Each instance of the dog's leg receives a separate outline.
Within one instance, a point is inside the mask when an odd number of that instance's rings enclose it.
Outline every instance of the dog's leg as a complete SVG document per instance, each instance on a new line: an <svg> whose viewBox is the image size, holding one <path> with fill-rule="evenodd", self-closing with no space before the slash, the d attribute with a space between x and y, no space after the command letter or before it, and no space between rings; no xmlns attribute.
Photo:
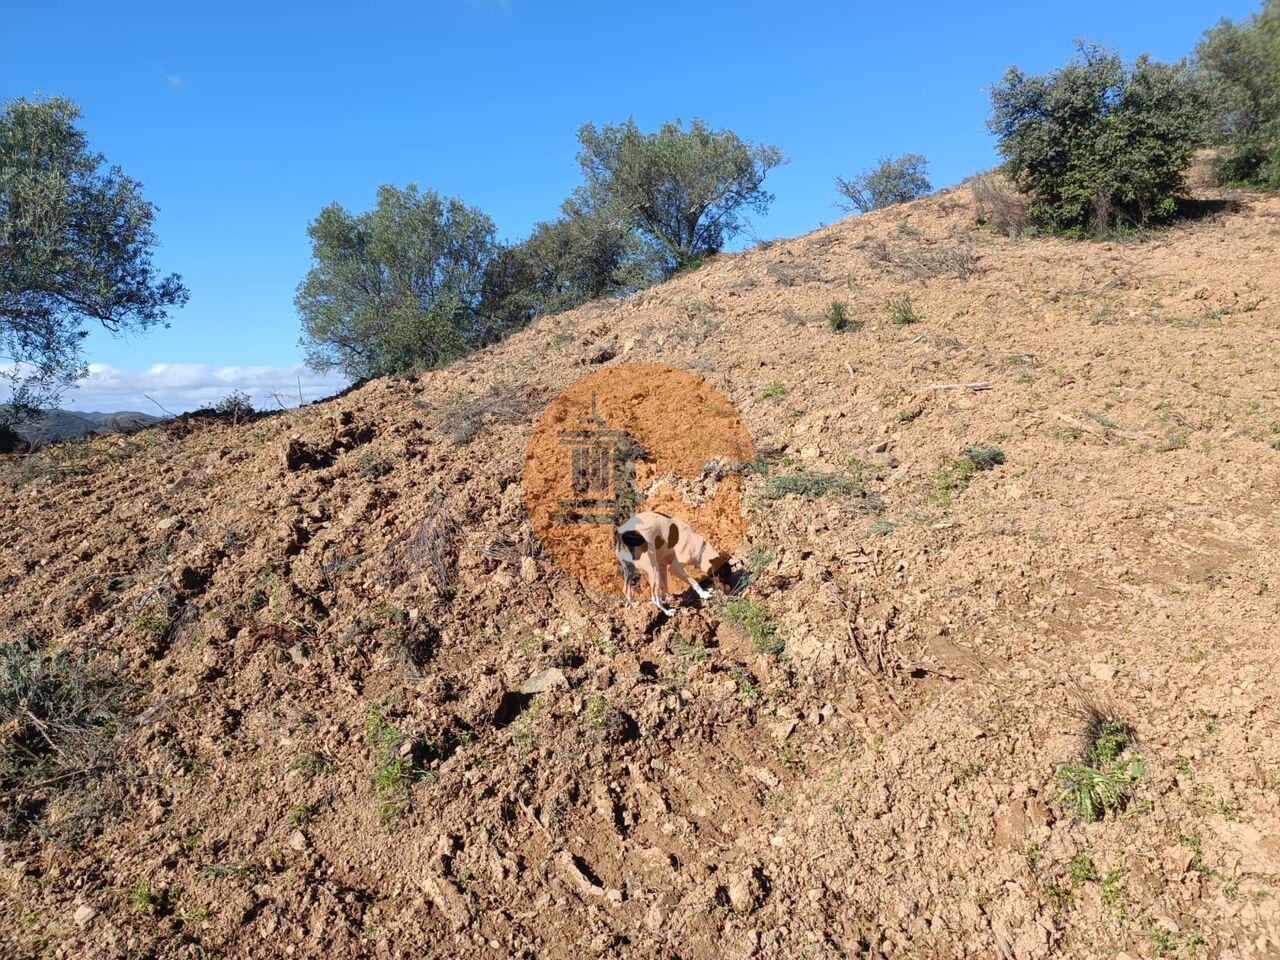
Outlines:
<svg viewBox="0 0 1280 960"><path fill-rule="evenodd" d="M653 581L652 598L653 603L667 616L673 616L675 613L674 609L667 608L662 601L668 592L665 574L666 568L664 564L655 561L654 566L656 575Z"/></svg>
<svg viewBox="0 0 1280 960"><path fill-rule="evenodd" d="M677 577L691 586L699 598L705 601L711 598L711 593L703 588L696 578L689 575L683 566L679 561L672 561L670 568L671 572Z"/></svg>
<svg viewBox="0 0 1280 960"><path fill-rule="evenodd" d="M675 611L664 606L661 598L663 591L664 583L661 573L661 569L650 551L639 560L638 565L643 571L649 583L651 602L667 616L673 616Z"/></svg>
<svg viewBox="0 0 1280 960"><path fill-rule="evenodd" d="M655 589L651 597L651 602L664 614L668 616L674 616L676 611L663 605L663 604Z"/></svg>

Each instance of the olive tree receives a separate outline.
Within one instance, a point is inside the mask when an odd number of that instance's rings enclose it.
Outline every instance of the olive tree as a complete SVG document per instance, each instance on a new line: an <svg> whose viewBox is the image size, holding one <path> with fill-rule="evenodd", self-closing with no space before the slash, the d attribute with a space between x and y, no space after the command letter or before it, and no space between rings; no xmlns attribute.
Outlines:
<svg viewBox="0 0 1280 960"><path fill-rule="evenodd" d="M1208 31L1196 51L1196 60L1209 79L1217 138L1224 145L1216 167L1221 180L1280 189L1280 0L1264 0L1262 10L1239 24L1224 19Z"/></svg>
<svg viewBox="0 0 1280 960"><path fill-rule="evenodd" d="M463 354L485 340L487 325L480 309L486 271L499 251L493 221L478 209L411 184L402 190L388 184L379 187L374 209L354 215L336 203L326 206L308 227L313 262L296 295L308 365L317 370L337 369L353 379L414 372L439 366Z"/></svg>
<svg viewBox="0 0 1280 960"><path fill-rule="evenodd" d="M7 100L0 107L0 376L8 383L9 401L0 408L0 432L12 442L12 426L32 418L40 408L53 405L65 389L86 375L82 345L94 324L115 334L140 333L166 323L170 309L185 304L189 295L178 274L159 275L153 265L155 207L142 196L142 185L89 148L86 136L77 125L80 108L66 97Z"/></svg>
<svg viewBox="0 0 1280 960"><path fill-rule="evenodd" d="M585 181L577 196L584 209L599 210L652 241L660 251L666 273L677 271L718 250L741 229L744 211L764 213L774 198L761 186L768 172L785 161L778 147L748 143L731 130L713 130L699 119L685 127L681 121L664 123L658 131L646 134L630 118L625 124L600 127L588 123L579 129L579 162Z"/></svg>
<svg viewBox="0 0 1280 960"><path fill-rule="evenodd" d="M485 279L484 313L495 335L526 324L540 314L564 311L599 297L624 295L647 286L659 279L660 265L652 245L617 221L597 210L585 210L570 200L557 220L537 224L526 240L506 247L491 264Z"/></svg>
<svg viewBox="0 0 1280 960"><path fill-rule="evenodd" d="M865 213L918 198L932 192L932 187L926 175L928 163L925 157L919 154L907 154L896 158L884 158L873 168L848 179L836 177L837 190L844 199L837 206L848 212Z"/></svg>

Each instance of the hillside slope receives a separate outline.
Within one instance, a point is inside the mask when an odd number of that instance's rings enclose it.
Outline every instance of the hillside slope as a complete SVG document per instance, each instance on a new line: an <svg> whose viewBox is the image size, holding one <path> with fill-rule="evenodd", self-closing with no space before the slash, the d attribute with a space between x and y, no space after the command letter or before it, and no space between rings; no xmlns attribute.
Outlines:
<svg viewBox="0 0 1280 960"><path fill-rule="evenodd" d="M65 445L0 466L0 632L29 644L90 653L97 668L128 684L111 763L44 802L40 786L9 793L0 881L0 938L5 956L500 957L1266 957L1280 955L1280 744L1274 672L1280 562L1280 198L1236 193L1230 206L1137 244L1005 239L979 227L964 187L712 263L622 302L600 302L548 319L448 369L410 380L378 380L333 400L239 425L186 419L136 434ZM524 521L520 484L524 448L539 409L583 373L633 360L657 361L701 374L735 404L769 470L744 476L749 534L734 566L752 574L741 595L771 612L787 645L781 658L757 651L722 605L685 599L673 619L587 590L542 557ZM1107 704L1134 725L1145 770L1125 811L1083 824L1059 802L1055 766L1080 754L1080 702ZM842 490L805 499L776 481L806 471L846 477ZM966 445L999 446L1004 463L958 479L955 460ZM835 334L822 317L837 298L862 327ZM894 324L888 303L909 295L918 323Z"/></svg>

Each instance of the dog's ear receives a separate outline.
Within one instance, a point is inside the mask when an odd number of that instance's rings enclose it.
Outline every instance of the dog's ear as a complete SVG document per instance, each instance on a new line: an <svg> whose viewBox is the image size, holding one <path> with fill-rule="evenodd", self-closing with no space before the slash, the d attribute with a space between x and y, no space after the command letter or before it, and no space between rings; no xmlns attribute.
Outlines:
<svg viewBox="0 0 1280 960"><path fill-rule="evenodd" d="M616 542L627 547L633 558L638 558L641 553L643 553L647 546L645 538L639 531L633 530L627 530L618 534Z"/></svg>

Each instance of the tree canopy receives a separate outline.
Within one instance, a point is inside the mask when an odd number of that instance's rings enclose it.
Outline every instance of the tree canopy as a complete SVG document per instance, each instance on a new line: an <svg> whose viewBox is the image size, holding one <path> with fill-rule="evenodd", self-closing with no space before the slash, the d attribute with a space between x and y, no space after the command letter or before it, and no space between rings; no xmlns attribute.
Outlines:
<svg viewBox="0 0 1280 960"><path fill-rule="evenodd" d="M845 200L838 205L845 211L865 213L918 198L932 192L932 187L926 175L928 163L925 157L919 154L907 154L896 158L882 158L876 166L849 179L837 177L836 182L838 191Z"/></svg>
<svg viewBox="0 0 1280 960"><path fill-rule="evenodd" d="M326 206L309 226L313 262L294 299L302 321L307 363L315 369L337 369L353 379L414 372L444 364L487 340L490 327L480 309L486 272L499 252L493 221L478 209L411 184L402 190L387 184L378 188L375 208L355 216L336 203Z"/></svg>
<svg viewBox="0 0 1280 960"><path fill-rule="evenodd" d="M75 102L62 97L6 100L0 108L0 375L8 381L10 397L0 414L9 425L32 417L38 408L54 404L63 390L87 374L81 348L93 322L114 333L139 333L166 322L170 309L185 304L189 295L178 274L159 275L153 265L155 207L142 197L142 186L89 148L86 136L76 124L81 112Z"/></svg>
<svg viewBox="0 0 1280 960"><path fill-rule="evenodd" d="M648 286L659 278L660 268L651 246L615 219L596 211L584 211L571 200L565 204L561 218L536 225L526 240L504 248L486 273L483 312L498 327L505 330L522 326L541 314L560 312L600 297L620 295Z"/></svg>
<svg viewBox="0 0 1280 960"><path fill-rule="evenodd" d="M707 254L719 251L741 228L744 211L765 212L774 198L761 186L768 172L785 161L778 146L749 144L731 130L713 130L701 120L694 120L686 129L681 121L664 123L657 132L644 134L630 118L625 124L600 127L588 123L579 129L580 151L577 158L585 180L577 195L583 209L597 210L640 232L659 247L667 273L682 269Z"/></svg>
<svg viewBox="0 0 1280 960"><path fill-rule="evenodd" d="M1081 44L1075 57L1065 67L1041 76L1030 76L1012 67L991 91L992 117L988 126L997 136L1008 174L1034 199L1028 215L1046 228L1072 234L1104 234L1120 226L1138 226L1173 215L1192 152L1202 138L1204 106L1201 90L1183 65L1167 65L1143 57L1125 65L1117 54L1095 45Z"/></svg>
<svg viewBox="0 0 1280 960"><path fill-rule="evenodd" d="M1211 81L1216 132L1225 145L1217 166L1220 179L1280 189L1280 0L1264 0L1262 10L1239 24L1224 19L1208 31L1196 50L1196 59Z"/></svg>

